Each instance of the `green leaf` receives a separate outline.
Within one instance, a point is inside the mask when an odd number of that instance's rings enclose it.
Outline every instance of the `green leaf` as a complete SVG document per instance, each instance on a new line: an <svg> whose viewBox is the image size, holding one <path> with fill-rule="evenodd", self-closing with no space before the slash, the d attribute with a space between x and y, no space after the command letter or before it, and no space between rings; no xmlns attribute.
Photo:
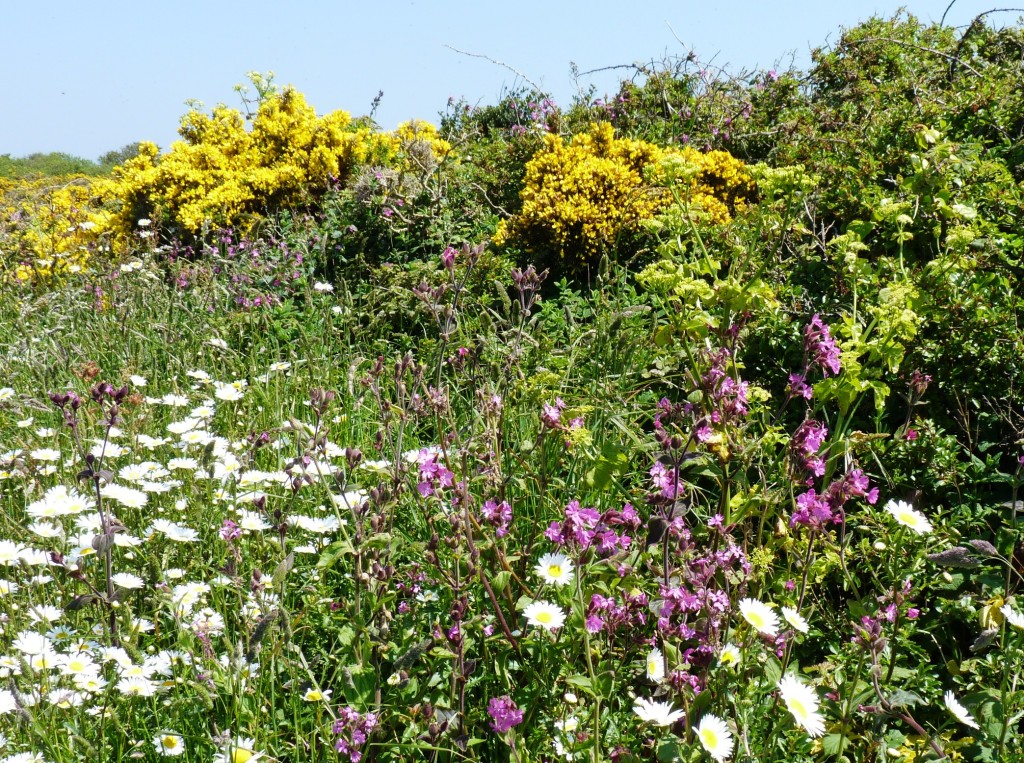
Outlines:
<svg viewBox="0 0 1024 763"><path fill-rule="evenodd" d="M321 554L316 566L321 569L327 569L333 566L341 558L354 554L354 549L350 541L346 539L340 539L329 545Z"/></svg>
<svg viewBox="0 0 1024 763"><path fill-rule="evenodd" d="M845 734L832 733L825 735L822 739L822 750L827 755L836 756L842 753L851 743L849 736Z"/></svg>
<svg viewBox="0 0 1024 763"><path fill-rule="evenodd" d="M492 587L495 593L501 593L507 588L511 577L511 572L507 571L501 571L492 577L491 580Z"/></svg>

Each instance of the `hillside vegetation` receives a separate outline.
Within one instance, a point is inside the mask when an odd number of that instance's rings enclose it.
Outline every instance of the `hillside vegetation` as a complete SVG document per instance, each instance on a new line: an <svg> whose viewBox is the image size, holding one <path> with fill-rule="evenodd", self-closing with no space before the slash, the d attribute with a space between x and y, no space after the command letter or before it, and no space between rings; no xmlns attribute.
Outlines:
<svg viewBox="0 0 1024 763"><path fill-rule="evenodd" d="M638 66L616 93L558 106L544 93L520 91L482 108L452 102L437 124L414 120L390 132L341 110L319 115L297 89L254 74L243 108L189 109L174 145L125 147L106 173L75 165L26 173L0 164L0 502L0 760L350 761L1024 761L1024 497L1024 268L1024 28L926 26L903 13L846 30L803 71L719 72L691 55Z"/></svg>

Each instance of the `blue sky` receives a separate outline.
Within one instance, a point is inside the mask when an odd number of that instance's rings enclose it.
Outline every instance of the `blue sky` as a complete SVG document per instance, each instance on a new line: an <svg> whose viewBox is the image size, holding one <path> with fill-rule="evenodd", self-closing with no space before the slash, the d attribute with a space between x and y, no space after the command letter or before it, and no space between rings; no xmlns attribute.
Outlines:
<svg viewBox="0 0 1024 763"><path fill-rule="evenodd" d="M696 52L702 60L737 68L808 65L810 49L837 40L840 26L851 26L875 14L890 15L899 5L872 0L779 2L668 0L526 0L498 3L475 0L310 1L266 0L98 0L90 4L63 0L5 3L0 68L5 74L7 107L0 121L0 154L23 155L36 151L62 151L91 158L136 140L151 140L165 149L174 139L187 99L241 106L233 86L244 81L246 72L274 70L277 83L295 85L320 113L340 109L365 114L379 89L385 93L376 118L387 129L410 117L435 120L451 96L482 104L495 102L504 90L522 83L506 68L452 51L446 45L508 63L567 105L577 90L570 73L570 61L581 71ZM946 22L963 26L979 13L999 5L991 0L956 0ZM924 20L939 20L949 0L907 0L904 7ZM582 78L581 86L595 85L600 94L615 90L619 71ZM997 23L1014 23L1018 13L989 17Z"/></svg>

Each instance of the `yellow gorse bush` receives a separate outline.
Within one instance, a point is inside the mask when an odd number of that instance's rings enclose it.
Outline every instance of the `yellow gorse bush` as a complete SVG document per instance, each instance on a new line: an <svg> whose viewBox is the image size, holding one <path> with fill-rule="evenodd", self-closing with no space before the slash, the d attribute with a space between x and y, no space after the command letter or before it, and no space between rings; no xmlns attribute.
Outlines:
<svg viewBox="0 0 1024 763"><path fill-rule="evenodd" d="M208 114L193 108L181 118L178 140L162 155L154 143L141 143L137 156L114 168L110 177L46 178L28 181L0 181L0 278L43 280L82 269L92 253L99 251L121 252L133 237L139 218L154 218L174 233L192 235L227 226L246 229L276 210L309 206L334 185L346 183L360 164L415 170L450 155L452 148L429 122L415 120L403 124L392 132L380 132L370 122L355 120L343 110L320 116L293 87L264 93L250 123L239 111L220 104Z"/></svg>
<svg viewBox="0 0 1024 763"><path fill-rule="evenodd" d="M277 209L307 205L335 183L344 183L359 164L390 165L403 162L405 152L413 142L426 143L435 154L445 154L452 148L437 136L434 126L421 122L406 123L392 133L382 133L338 110L319 117L300 93L288 87L263 99L248 131L244 117L236 110L219 105L209 116L193 109L183 117L179 132L184 140L174 143L168 153L158 157L152 146L114 171L114 177L122 183L125 199L148 205L156 216L195 235L206 227L246 226Z"/></svg>
<svg viewBox="0 0 1024 763"><path fill-rule="evenodd" d="M529 251L543 249L555 252L561 257L588 261L616 244L622 235L638 230L643 222L652 219L673 198L672 187L713 224L727 223L735 210L743 206L754 187L744 164L726 152L717 151L704 154L689 148L665 149L644 141L615 137L611 124L600 123L566 143L560 136L546 135L544 148L527 164L520 213L499 223L494 239L496 246L513 245Z"/></svg>
<svg viewBox="0 0 1024 763"><path fill-rule="evenodd" d="M79 175L12 181L0 180L0 281L13 277L18 280L45 280L61 275L80 271L94 252L110 248L112 238L110 233L111 215L104 207L103 191L108 190L94 178Z"/></svg>

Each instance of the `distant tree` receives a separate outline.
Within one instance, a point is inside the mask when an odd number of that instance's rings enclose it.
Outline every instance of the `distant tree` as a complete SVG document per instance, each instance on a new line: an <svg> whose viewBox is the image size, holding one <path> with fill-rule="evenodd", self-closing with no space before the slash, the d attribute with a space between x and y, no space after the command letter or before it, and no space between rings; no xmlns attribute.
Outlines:
<svg viewBox="0 0 1024 763"><path fill-rule="evenodd" d="M136 141L125 145L118 149L109 151L101 155L97 162L106 169L123 163L132 158L136 157L139 153L140 142Z"/></svg>
<svg viewBox="0 0 1024 763"><path fill-rule="evenodd" d="M8 154L0 156L0 177L17 178L70 175L74 174L95 175L105 174L110 169L88 159L59 152L42 153L38 152L24 157L13 158Z"/></svg>

